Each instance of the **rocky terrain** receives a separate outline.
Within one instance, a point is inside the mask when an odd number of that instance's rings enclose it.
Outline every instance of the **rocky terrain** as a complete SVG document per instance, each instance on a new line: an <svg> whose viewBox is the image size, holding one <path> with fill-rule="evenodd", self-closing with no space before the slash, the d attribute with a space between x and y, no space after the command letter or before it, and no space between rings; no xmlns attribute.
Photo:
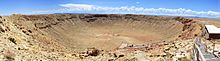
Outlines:
<svg viewBox="0 0 220 61"><path fill-rule="evenodd" d="M206 38L208 38L208 34L204 34L203 37L205 38L202 38L202 42L206 47L206 51L211 54L212 54L216 57L220 58L220 40L218 39L211 40ZM220 23L219 19L194 19L200 22L199 23L205 24L209 24L214 25L218 27L220 27ZM205 30L204 26L203 25L203 30Z"/></svg>
<svg viewBox="0 0 220 61"><path fill-rule="evenodd" d="M202 25L198 23L198 21L181 17L173 17L157 16L135 15L128 14L124 15L110 14L55 14L33 15L24 15L16 14L9 16L4 16L0 17L0 37L0 61L15 60L24 60L31 61L33 60L40 61L44 60L55 61L65 60L70 61L123 61L161 61L184 60L190 60L193 43L193 37L200 36L202 29Z"/></svg>

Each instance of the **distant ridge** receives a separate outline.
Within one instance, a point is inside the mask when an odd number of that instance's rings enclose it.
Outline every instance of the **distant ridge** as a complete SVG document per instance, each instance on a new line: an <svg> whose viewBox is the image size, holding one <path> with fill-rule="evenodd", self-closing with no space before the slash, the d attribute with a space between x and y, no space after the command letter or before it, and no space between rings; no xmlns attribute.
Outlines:
<svg viewBox="0 0 220 61"><path fill-rule="evenodd" d="M53 13L56 14L92 14L90 13Z"/></svg>
<svg viewBox="0 0 220 61"><path fill-rule="evenodd" d="M216 18L204 17L192 16L182 16L180 17L191 18L203 18L216 19L220 20L220 18ZM96 13L53 13L56 14L98 14ZM172 15L152 15L155 16L171 16L172 18ZM145 14L143 15L147 15L149 14ZM175 15L174 17L176 17Z"/></svg>

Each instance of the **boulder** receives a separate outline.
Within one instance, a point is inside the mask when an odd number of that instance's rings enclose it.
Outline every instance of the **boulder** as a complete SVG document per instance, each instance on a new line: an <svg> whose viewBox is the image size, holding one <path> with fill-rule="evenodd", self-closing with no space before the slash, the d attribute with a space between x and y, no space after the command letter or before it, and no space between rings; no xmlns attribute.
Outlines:
<svg viewBox="0 0 220 61"><path fill-rule="evenodd" d="M1 24L0 23L0 28L1 32L5 32L6 31L6 27L5 27Z"/></svg>
<svg viewBox="0 0 220 61"><path fill-rule="evenodd" d="M88 48L86 54L87 52L88 56L98 56L100 54L100 50L99 50L95 48Z"/></svg>

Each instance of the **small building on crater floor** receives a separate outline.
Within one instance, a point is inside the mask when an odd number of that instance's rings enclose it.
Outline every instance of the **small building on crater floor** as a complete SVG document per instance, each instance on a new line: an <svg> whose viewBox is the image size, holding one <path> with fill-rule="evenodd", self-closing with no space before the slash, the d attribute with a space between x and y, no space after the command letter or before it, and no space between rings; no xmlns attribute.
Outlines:
<svg viewBox="0 0 220 61"><path fill-rule="evenodd" d="M208 35L208 39L220 39L220 28L217 27L213 25L205 25L205 28Z"/></svg>

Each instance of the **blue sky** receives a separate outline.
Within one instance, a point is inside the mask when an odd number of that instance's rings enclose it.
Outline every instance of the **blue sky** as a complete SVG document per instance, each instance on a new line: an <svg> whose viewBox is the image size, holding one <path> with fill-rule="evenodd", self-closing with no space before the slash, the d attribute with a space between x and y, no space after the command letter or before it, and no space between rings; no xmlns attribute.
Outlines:
<svg viewBox="0 0 220 61"><path fill-rule="evenodd" d="M207 17L211 17L215 18L216 17L220 17L220 0L1 0L0 3L0 15L9 15L14 13L27 14L41 14L60 13L89 13L108 14L137 14L156 15L162 15L181 16L190 16Z"/></svg>

